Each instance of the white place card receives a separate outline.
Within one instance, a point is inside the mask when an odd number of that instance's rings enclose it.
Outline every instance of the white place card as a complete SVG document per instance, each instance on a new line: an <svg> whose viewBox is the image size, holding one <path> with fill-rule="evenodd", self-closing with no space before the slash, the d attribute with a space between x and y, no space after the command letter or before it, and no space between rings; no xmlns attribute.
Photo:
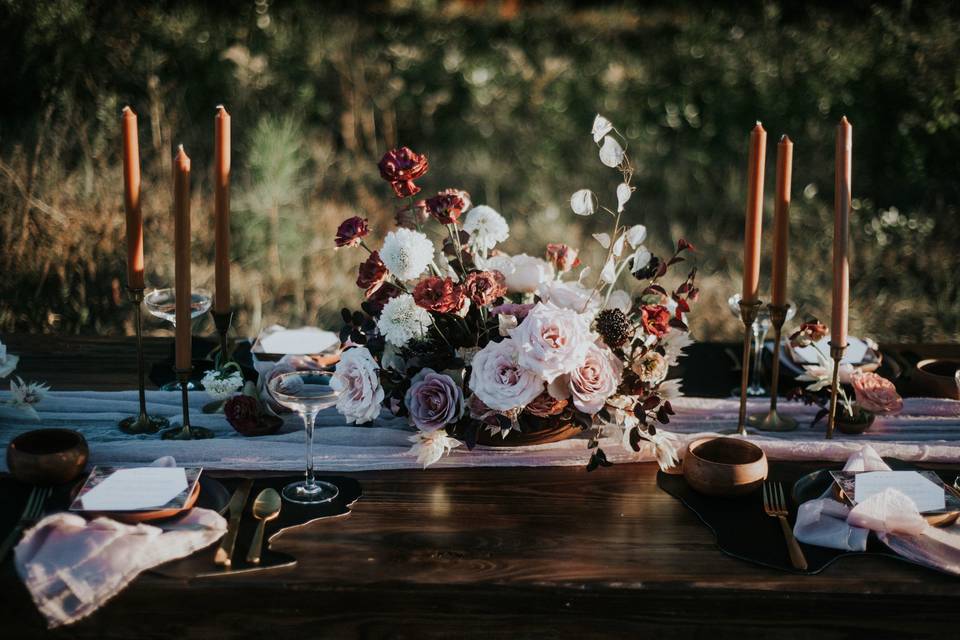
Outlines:
<svg viewBox="0 0 960 640"><path fill-rule="evenodd" d="M168 467L119 468L82 495L83 509L89 511L123 511L142 510L162 507L186 490L188 486L186 474L184 468Z"/></svg>
<svg viewBox="0 0 960 640"><path fill-rule="evenodd" d="M943 486L935 484L928 478L915 471L876 471L858 473L855 478L854 502L861 503L872 496L882 492L888 488L897 489L912 499L921 513L945 509L945 494Z"/></svg>

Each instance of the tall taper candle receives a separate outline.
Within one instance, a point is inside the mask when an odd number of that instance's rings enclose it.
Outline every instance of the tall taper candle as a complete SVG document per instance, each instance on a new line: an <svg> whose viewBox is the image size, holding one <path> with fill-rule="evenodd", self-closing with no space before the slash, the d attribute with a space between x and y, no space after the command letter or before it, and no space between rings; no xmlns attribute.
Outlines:
<svg viewBox="0 0 960 640"><path fill-rule="evenodd" d="M229 313L231 307L230 296L230 183L231 157L231 122L229 112L220 104L215 119L215 168L214 172L215 194L215 286L214 311L218 313Z"/></svg>
<svg viewBox="0 0 960 640"><path fill-rule="evenodd" d="M174 206L175 228L175 310L176 334L175 365L178 370L188 370L191 366L191 301L192 296L191 273L190 184L191 161L180 144L174 162Z"/></svg>
<svg viewBox="0 0 960 640"><path fill-rule="evenodd" d="M789 223L789 212L791 196L793 142L784 134L778 144L777 155L776 188L774 234L773 271L771 293L771 305L782 306L786 304L787 275L789 258L788 249Z"/></svg>
<svg viewBox="0 0 960 640"><path fill-rule="evenodd" d="M747 201L745 227L743 286L741 299L746 302L752 302L757 299L759 286L760 252L762 225L766 132L759 121L751 132L748 167Z"/></svg>
<svg viewBox="0 0 960 640"><path fill-rule="evenodd" d="M131 289L141 289L145 288L144 271L143 225L141 206L141 183L137 115L129 106L125 106L122 111L123 175L124 173L124 201L126 216L127 272L127 286Z"/></svg>
<svg viewBox="0 0 960 640"><path fill-rule="evenodd" d="M833 346L840 347L846 346L847 340L849 297L849 216L851 201L852 157L852 126L844 115L837 128L836 139L835 193L835 211L833 249L833 290L831 332L831 341Z"/></svg>

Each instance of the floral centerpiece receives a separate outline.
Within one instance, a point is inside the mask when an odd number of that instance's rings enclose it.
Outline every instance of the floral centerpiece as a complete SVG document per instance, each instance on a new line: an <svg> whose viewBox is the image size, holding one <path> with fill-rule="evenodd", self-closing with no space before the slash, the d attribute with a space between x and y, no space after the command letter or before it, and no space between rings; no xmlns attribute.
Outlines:
<svg viewBox="0 0 960 640"><path fill-rule="evenodd" d="M838 398L836 421L838 428L845 433L861 433L871 426L876 415L897 413L901 411L903 402L892 382L873 372L859 370L848 364L841 364L839 371ZM828 334L828 328L814 318L806 322L790 337L791 345L796 348L811 346L816 354L817 363L804 366L804 373L797 377L798 381L808 383L795 394L808 404L821 406L810 425L813 426L828 415L834 360L818 346L818 342Z"/></svg>
<svg viewBox="0 0 960 640"><path fill-rule="evenodd" d="M623 137L603 116L597 116L591 132L603 164L619 172L622 179L615 191L615 205L604 206L595 192L581 188L569 200L573 213L582 217L598 213L610 216L610 231L593 235L606 254L598 269L582 266L577 249L562 243L548 243L542 256L506 254L496 248L510 237L510 227L502 215L487 205L473 205L467 192L450 188L424 199L417 181L429 171L428 158L406 147L387 152L379 163L380 173L401 203L395 215L396 225L373 250L368 220L353 216L338 227L335 241L337 248L358 248L367 254L358 271L357 283L365 298L359 311L344 310L341 336L345 349L331 382L339 392L338 409L350 424L374 421L383 406L395 415L406 417L417 433L410 438L419 461L426 466L461 444L520 444L550 441L584 431L589 432L590 469L609 464L599 445L601 436L615 436L637 451L644 440L652 443L661 467L676 463L675 438L657 426L668 423L674 411L670 401L680 394L679 382L666 377L690 342L685 316L698 296L693 269L670 291L662 279L694 247L682 238L669 256L654 256L645 245L646 227L623 222L633 192L633 170ZM627 293L625 282L633 282L634 293ZM439 237L439 252L430 236Z"/></svg>

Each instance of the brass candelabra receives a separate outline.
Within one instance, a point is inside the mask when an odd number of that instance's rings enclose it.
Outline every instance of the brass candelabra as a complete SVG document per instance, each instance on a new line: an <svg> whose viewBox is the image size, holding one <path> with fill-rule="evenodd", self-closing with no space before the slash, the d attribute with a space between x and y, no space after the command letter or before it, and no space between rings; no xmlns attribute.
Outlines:
<svg viewBox="0 0 960 640"><path fill-rule="evenodd" d="M744 325L744 331L742 365L742 373L740 393L740 405L737 434L742 436L746 435L747 409L747 391L749 376L749 360L752 336L752 326L757 317L761 304L760 300L746 301L741 299L739 303L741 319Z"/></svg>
<svg viewBox="0 0 960 640"><path fill-rule="evenodd" d="M118 426L124 432L131 435L150 434L155 433L169 424L168 420L163 416L149 415L146 408L145 391L145 370L142 335L142 313L141 306L144 299L144 288L127 288L128 295L135 308L135 331L137 347L138 380L139 402L139 414L135 416L129 416L122 419Z"/></svg>
<svg viewBox="0 0 960 640"><path fill-rule="evenodd" d="M790 308L790 304L778 305L768 304L771 324L774 330L775 339L774 343L770 395L770 410L764 414L757 414L750 416L749 423L763 431L790 431L796 429L797 421L791 417L778 414L777 407L780 366L780 357L782 333L782 328Z"/></svg>
<svg viewBox="0 0 960 640"><path fill-rule="evenodd" d="M176 373L180 386L182 397L182 407L183 419L182 426L169 429L165 431L161 434L162 439L169 440L183 440L206 439L214 437L214 431L203 427L191 427L189 413L189 398L188 393L189 381L192 368L189 367L185 369L177 368Z"/></svg>
<svg viewBox="0 0 960 640"><path fill-rule="evenodd" d="M831 391L831 396L829 412L829 417L826 435L826 439L832 439L835 427L837 405L839 384L839 371L842 358L847 345L835 345L831 340L830 345L830 353L833 360L833 369Z"/></svg>
<svg viewBox="0 0 960 640"><path fill-rule="evenodd" d="M211 309L211 313L219 339L220 357L219 361L221 366L229 360L230 356L228 346L228 336L234 315L233 311L219 312Z"/></svg>

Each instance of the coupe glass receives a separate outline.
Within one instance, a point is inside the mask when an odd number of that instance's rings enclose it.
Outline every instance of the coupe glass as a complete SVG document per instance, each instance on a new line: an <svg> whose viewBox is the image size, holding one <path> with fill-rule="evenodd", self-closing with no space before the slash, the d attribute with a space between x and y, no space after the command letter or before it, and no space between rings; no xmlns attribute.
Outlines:
<svg viewBox="0 0 960 640"><path fill-rule="evenodd" d="M282 491L283 497L289 501L302 504L316 504L328 502L337 497L339 490L334 484L314 479L313 440L315 418L320 411L337 404L337 392L329 386L331 378L330 374L315 370L298 370L292 372L279 374L269 380L267 384L268 391L276 402L298 413L304 421L306 440L306 468L304 480L287 485Z"/></svg>
<svg viewBox="0 0 960 640"><path fill-rule="evenodd" d="M761 374L763 345L767 334L771 326L770 314L768 306L764 304L759 307L757 316L751 328L752 336L752 358L753 362L747 390L748 397L766 396L769 392L765 386ZM728 305L731 311L738 320L741 318L740 304L741 294L734 294L728 300ZM796 304L789 303L785 319L785 323L790 321L796 315ZM738 396L741 390L737 388L733 393ZM748 366L746 362L741 366ZM774 347L779 349L780 345Z"/></svg>
<svg viewBox="0 0 960 640"><path fill-rule="evenodd" d="M175 288L164 288L151 290L144 296L144 304L151 315L169 322L175 328L176 324L175 309ZM211 307L212 299L211 293L203 289L195 289L191 295L191 321L207 313ZM179 381L173 381L162 386L163 391L175 391L180 389ZM192 381L187 388L191 391L195 388Z"/></svg>

